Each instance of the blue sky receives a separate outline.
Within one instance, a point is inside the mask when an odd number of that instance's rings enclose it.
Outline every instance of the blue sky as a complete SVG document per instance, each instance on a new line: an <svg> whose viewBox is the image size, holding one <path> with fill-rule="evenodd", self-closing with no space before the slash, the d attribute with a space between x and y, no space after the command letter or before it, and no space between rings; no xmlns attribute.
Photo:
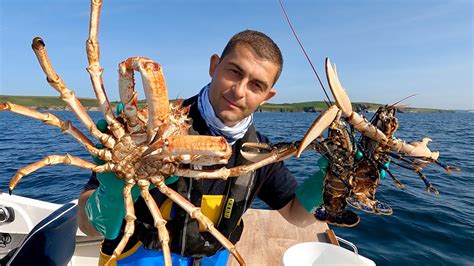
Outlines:
<svg viewBox="0 0 474 266"><path fill-rule="evenodd" d="M352 100L382 103L392 103L411 94L418 94L405 102L411 106L453 109L474 109L473 80L473 0L439 1L435 0L353 1L287 1L285 6L302 41L320 76L324 78L324 60L327 56L337 65L339 77ZM117 64L131 56L146 56L160 63L164 68L170 97L190 97L210 80L208 73L209 57L214 53L220 54L227 41L234 33L249 28L265 32L279 44L284 56L285 64L281 78L275 86L278 94L270 102L277 103L322 100L324 95L289 28L277 0L253 1L249 0L231 1L156 1L104 1L99 31L99 40L101 47L101 64L104 69L104 84L110 100L118 100L117 75ZM69 87L80 97L94 97L86 67L85 41L88 37L89 1L21 0L1 0L0 53L0 95L57 95L56 91L47 84L30 46L33 38L38 35L44 39L54 67ZM140 84L139 93L143 95Z"/></svg>

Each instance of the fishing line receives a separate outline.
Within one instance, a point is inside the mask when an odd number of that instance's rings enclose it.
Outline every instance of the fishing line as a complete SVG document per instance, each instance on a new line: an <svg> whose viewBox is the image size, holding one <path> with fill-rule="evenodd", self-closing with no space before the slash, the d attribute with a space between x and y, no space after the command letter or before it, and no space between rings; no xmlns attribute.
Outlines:
<svg viewBox="0 0 474 266"><path fill-rule="evenodd" d="M312 69L318 80L329 102L329 105L326 101L326 105L327 104L329 108L332 104L328 94L316 70L306 51L299 38L293 26L285 9L283 5L282 0L278 0L281 8L290 27L292 32L303 52Z"/></svg>

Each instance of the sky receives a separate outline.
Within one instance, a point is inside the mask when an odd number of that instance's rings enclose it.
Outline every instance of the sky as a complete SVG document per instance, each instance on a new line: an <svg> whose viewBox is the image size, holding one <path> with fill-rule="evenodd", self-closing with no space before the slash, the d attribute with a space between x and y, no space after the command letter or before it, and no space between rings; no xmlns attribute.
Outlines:
<svg viewBox="0 0 474 266"><path fill-rule="evenodd" d="M307 0L288 0L283 2L298 34L326 87L324 64L326 56L337 65L338 75L351 100L357 102L394 103L411 94L417 95L405 101L411 107L474 110L473 75L474 65L473 44L473 0L399 0L387 1L367 0L351 1ZM285 61L281 78L275 85L278 94L269 102L278 103L324 100L324 93L290 30L277 0L239 0L219 1L203 0L105 1L102 8L99 30L99 41L101 49L101 65L104 69L104 83L109 99L118 101L118 63L132 56L146 56L163 65L170 98L190 98L210 81L208 71L210 55L221 53L230 36L242 30L253 29L267 33L280 47ZM48 85L31 48L31 40L38 35L44 39L53 66L69 88L75 91L79 97L93 98L94 94L86 68L88 64L85 52L85 42L88 37L89 15L90 4L85 0L14 0L0 0L0 95L22 95L57 96L57 92ZM144 94L140 83L137 88L142 100Z"/></svg>

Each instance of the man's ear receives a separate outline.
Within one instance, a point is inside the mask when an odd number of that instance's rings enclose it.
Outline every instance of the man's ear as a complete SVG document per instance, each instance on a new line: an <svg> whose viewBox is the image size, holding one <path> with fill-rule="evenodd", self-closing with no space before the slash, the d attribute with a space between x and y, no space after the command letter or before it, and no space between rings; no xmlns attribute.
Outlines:
<svg viewBox="0 0 474 266"><path fill-rule="evenodd" d="M264 101L261 102L263 103L260 103L260 106L264 104L269 100L276 95L276 90L273 88L272 87L266 96Z"/></svg>
<svg viewBox="0 0 474 266"><path fill-rule="evenodd" d="M220 60L220 58L217 54L213 54L210 59L209 74L211 78L213 77L215 70Z"/></svg>

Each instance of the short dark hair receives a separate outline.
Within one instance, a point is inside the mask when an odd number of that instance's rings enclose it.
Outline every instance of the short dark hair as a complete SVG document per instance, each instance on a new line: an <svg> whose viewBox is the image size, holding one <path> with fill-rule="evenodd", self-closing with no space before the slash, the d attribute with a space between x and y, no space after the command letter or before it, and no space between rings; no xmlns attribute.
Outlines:
<svg viewBox="0 0 474 266"><path fill-rule="evenodd" d="M268 60L273 63L275 63L279 67L273 83L276 83L282 71L283 65L283 58L280 50L276 43L269 37L265 34L261 32L253 30L244 30L234 35L229 41L225 47L221 55L221 60L227 55L232 52L236 45L241 43L246 44L251 47L255 54L259 57Z"/></svg>

